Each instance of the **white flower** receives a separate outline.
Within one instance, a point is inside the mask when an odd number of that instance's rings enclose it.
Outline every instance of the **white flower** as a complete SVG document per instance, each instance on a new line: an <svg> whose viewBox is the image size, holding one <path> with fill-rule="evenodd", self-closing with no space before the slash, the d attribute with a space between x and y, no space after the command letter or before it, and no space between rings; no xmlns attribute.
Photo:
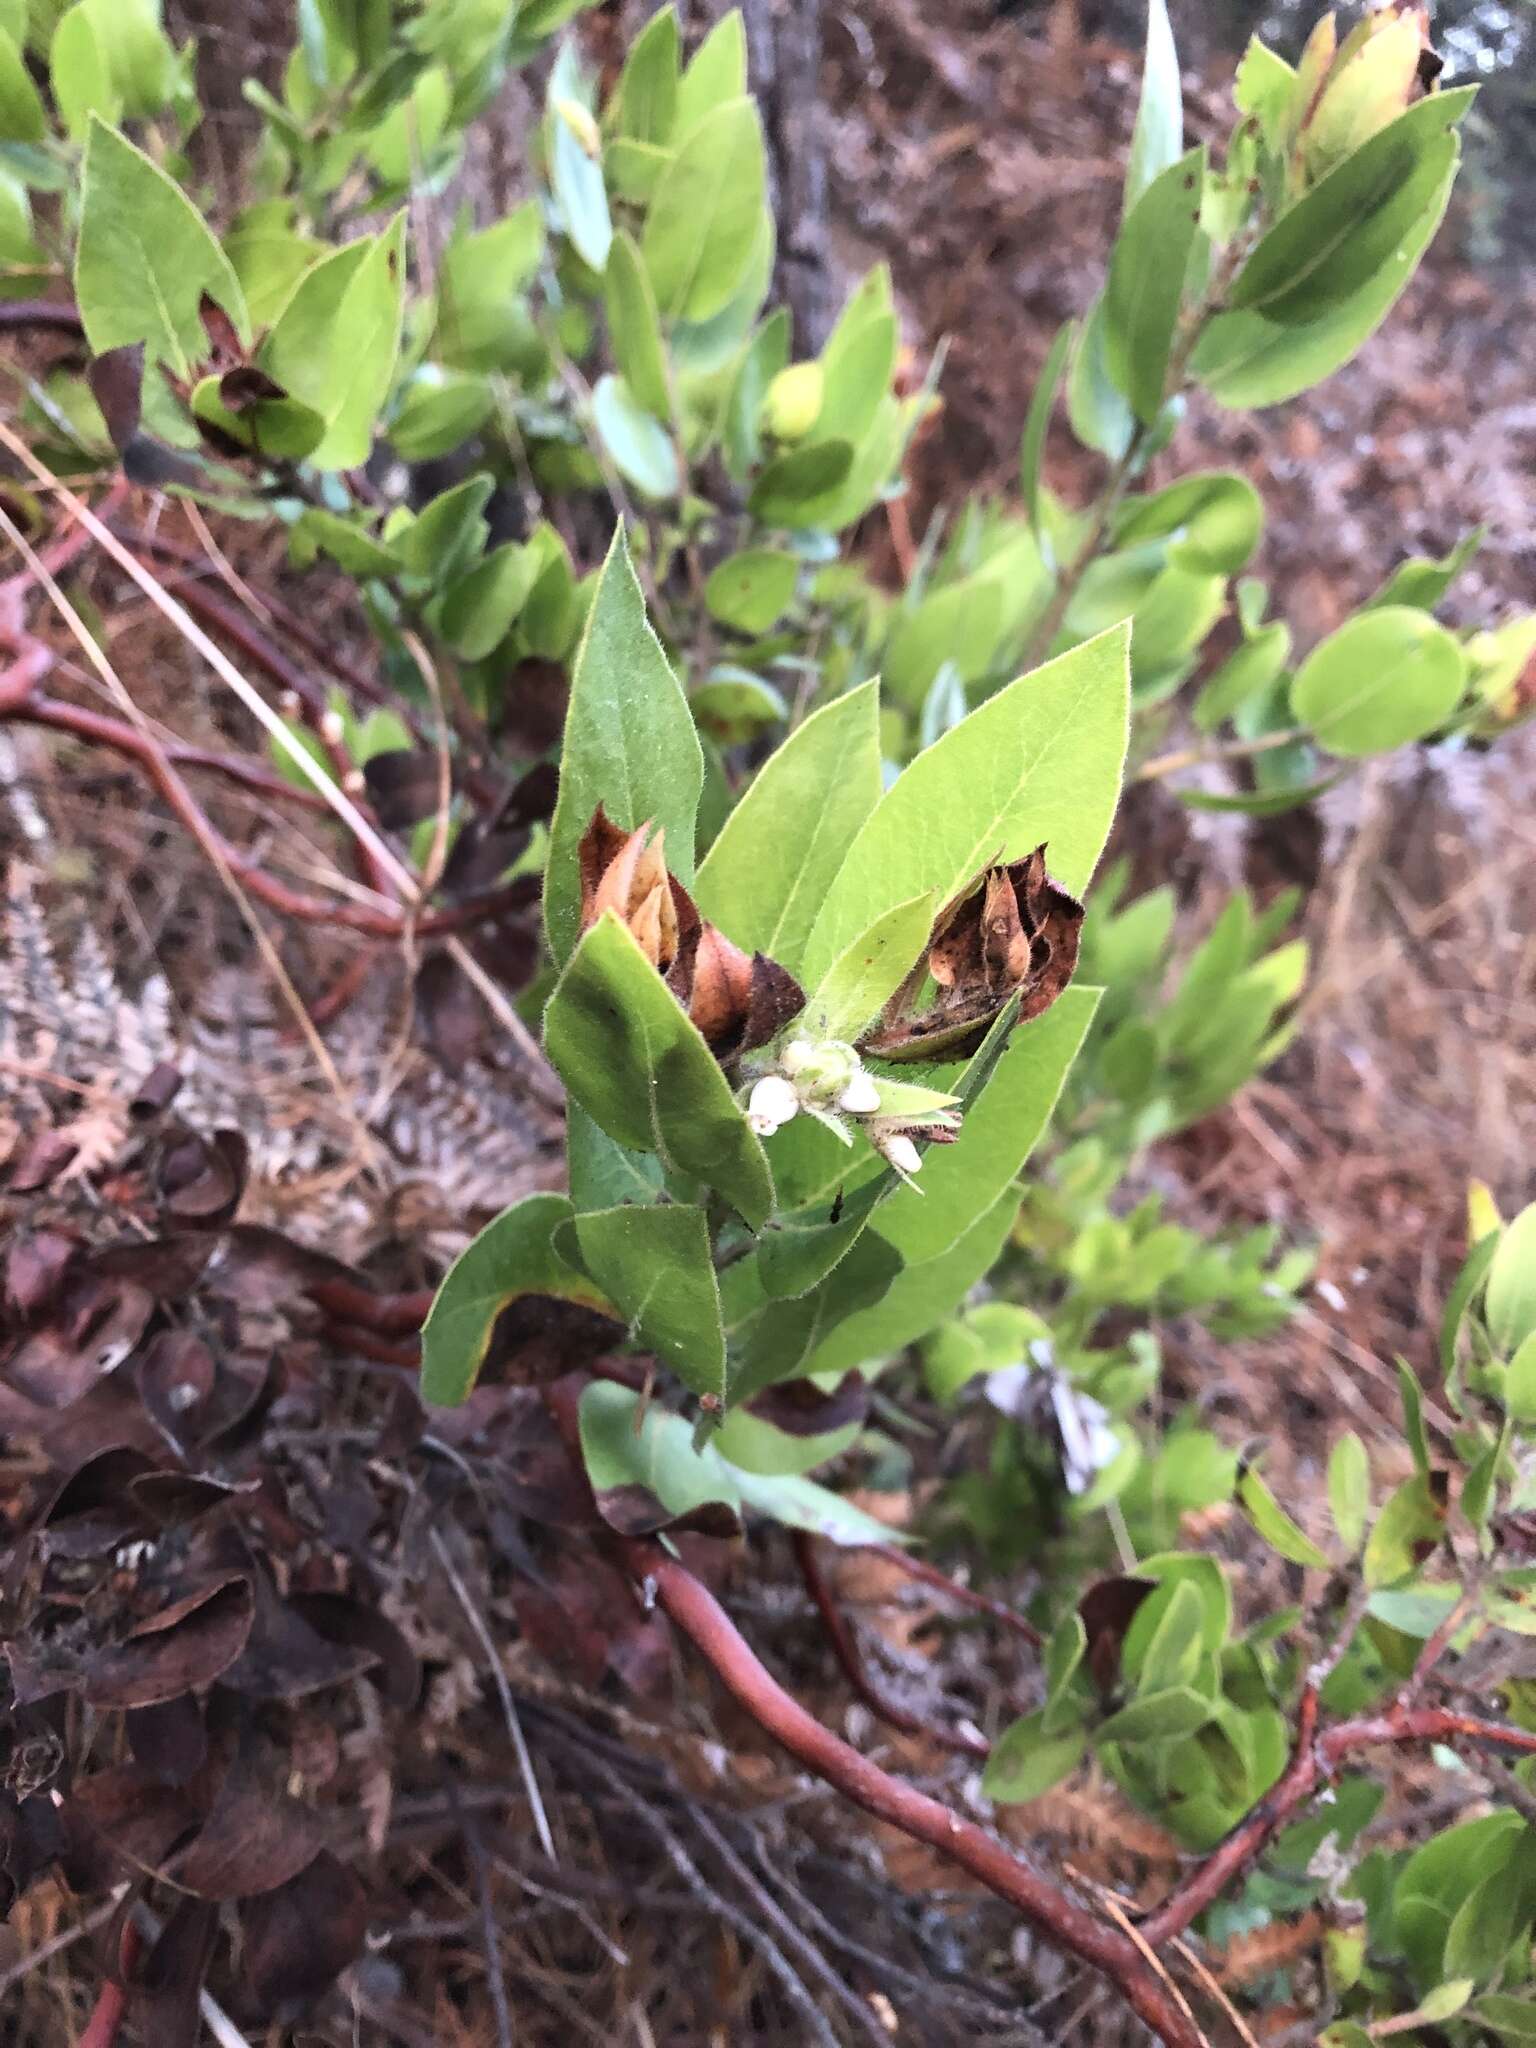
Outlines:
<svg viewBox="0 0 1536 2048"><path fill-rule="evenodd" d="M752 1130L759 1136L770 1136L799 1113L799 1098L792 1084L781 1075L768 1075L757 1081L751 1092L747 1109L747 1120Z"/></svg>
<svg viewBox="0 0 1536 2048"><path fill-rule="evenodd" d="M913 1139L902 1133L895 1133L885 1139L882 1148L885 1158L900 1174L910 1177L918 1172L922 1163L922 1158Z"/></svg>
<svg viewBox="0 0 1536 2048"><path fill-rule="evenodd" d="M837 1099L837 1108L854 1115L869 1115L877 1113L880 1107L880 1093L875 1080L866 1072L861 1069L853 1075Z"/></svg>

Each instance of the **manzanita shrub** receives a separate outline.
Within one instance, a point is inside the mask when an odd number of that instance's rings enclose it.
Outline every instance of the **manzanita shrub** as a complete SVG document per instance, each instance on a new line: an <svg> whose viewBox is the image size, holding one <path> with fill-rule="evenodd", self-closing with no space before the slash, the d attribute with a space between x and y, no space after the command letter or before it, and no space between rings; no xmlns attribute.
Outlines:
<svg viewBox="0 0 1536 2048"><path fill-rule="evenodd" d="M1246 478L1220 471L1148 483L1190 400L1262 409L1343 370L1406 287L1449 202L1471 89L1443 79L1416 7L1320 21L1294 65L1256 40L1240 65L1231 135L1189 148L1164 0L1154 0L1122 218L1099 296L1053 345L1024 430L1017 497L942 508L893 591L869 574L860 522L903 492L903 462L940 389L912 375L884 267L859 281L819 356L797 358L788 313L768 308L776 242L740 15L727 15L688 57L668 6L601 82L583 60L578 0L305 0L279 94L247 87L263 125L242 210L216 234L199 209L192 51L172 47L153 0L0 0L0 283L13 327L79 325L89 363L7 371L17 400L7 517L46 534L50 487L113 477L285 530L290 562L351 579L376 647L362 687L283 699L282 772L364 806L417 895L418 938L518 913L528 943L483 956L565 1086L568 1193L532 1195L489 1223L446 1274L422 1333L425 1398L461 1403L518 1304L574 1329L551 1400L614 1551L778 1738L866 1806L941 1847L1115 1985L1163 2040L1193 2044L1206 1994L1172 1944L1320 1905L1330 1926L1320 2024L1336 2048L1415 2028L1425 2041L1535 2040L1536 1796L1499 1760L1536 1750L1536 1700L1521 1673L1535 1573L1536 1210L1482 1229L1447 1307L1433 1396L1402 1367L1405 1478L1393 1487L1352 1435L1332 1448L1327 1528L1190 1417L1153 1431L1158 1317L1191 1313L1231 1339L1283 1325L1310 1261L1266 1231L1211 1242L1116 1193L1141 1150L1224 1102L1283 1047L1306 966L1285 899L1261 911L1239 895L1169 987L1173 897L1095 875L1125 777L1166 778L1190 806L1265 814L1304 802L1394 747L1486 745L1529 711L1536 615L1466 632L1435 617L1476 536L1441 561L1413 560L1322 643L1299 652L1276 596L1250 574L1264 511ZM940 1407L984 1392L996 1411L990 1468L946 1489L938 1514L994 1563L1038 1567L1039 1705L990 1744L986 1797L1027 1803L1088 1758L1201 1859L1132 1939L1119 1909L1050 1885L978 1829L860 1762L777 1690L670 1546L667 1532L767 1516L814 1544L887 1537L834 1483L860 1437L900 1463L897 1441L868 1427L871 1380L899 1404L913 1359ZM512 66L542 94L524 203L486 225L461 213L431 249L412 230ZM1406 1849L1363 1846L1383 1790L1366 1754L1434 1743L1445 1773L1494 1772L1492 1811ZM1295 1605L1254 1615L1182 1517L1233 1498L1294 1574ZM1105 471L1092 503L1066 503L1044 479L1046 433L1060 410ZM0 715L71 729L20 669L0 687ZM407 929L399 907L350 921L378 939ZM75 305L27 298L69 277ZM442 813L437 735L453 776Z"/></svg>

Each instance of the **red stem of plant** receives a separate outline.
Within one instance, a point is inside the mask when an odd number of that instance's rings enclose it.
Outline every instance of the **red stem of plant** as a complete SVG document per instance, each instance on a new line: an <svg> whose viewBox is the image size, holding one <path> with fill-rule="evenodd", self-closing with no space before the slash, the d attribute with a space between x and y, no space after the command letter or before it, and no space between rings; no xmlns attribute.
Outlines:
<svg viewBox="0 0 1536 2048"><path fill-rule="evenodd" d="M119 1953L119 1976L103 1983L91 2015L76 2044L76 2048L114 2048L127 2003L127 1982L137 1962L141 1945L139 1932L130 1919L123 1923Z"/></svg>
<svg viewBox="0 0 1536 2048"><path fill-rule="evenodd" d="M1529 1755L1536 1754L1536 1734L1442 1708L1416 1707L1403 1698L1381 1714L1341 1722L1317 1735L1318 1706L1314 1688L1304 1690L1298 1712L1298 1742L1290 1766L1267 1796L1192 1875L1141 1924L1142 1935L1154 1949L1182 1934L1231 1884L1314 1793L1357 1753L1378 1746L1457 1741Z"/></svg>
<svg viewBox="0 0 1536 2048"><path fill-rule="evenodd" d="M59 700L31 695L6 714L19 721L69 733L76 737L143 760L144 737L132 726L88 709ZM263 797L289 802L314 812L329 814L329 807L316 792L299 788L259 765L174 741L164 741L159 748L166 761L177 767L207 770Z"/></svg>
<svg viewBox="0 0 1536 2048"><path fill-rule="evenodd" d="M808 1531L795 1531L792 1540L797 1562L806 1586L827 1631L839 1663L853 1690L878 1719L905 1733L922 1736L953 1752L984 1759L991 1754L991 1746L981 1735L934 1725L889 1699L871 1677L853 1627L841 1607L821 1565L814 1536Z"/></svg>
<svg viewBox="0 0 1536 2048"><path fill-rule="evenodd" d="M137 729L76 706L11 692L0 678L0 716L28 719L106 746L137 762L183 825L214 865L225 864L252 896L280 914L300 921L356 931L376 938L397 939L411 929L420 938L458 932L522 906L527 898L527 881L515 881L464 902L410 916L394 908L352 904L304 895L259 868L220 835L177 772L177 762L211 768L253 788L302 801L304 794L257 769L175 745L163 746Z"/></svg>
<svg viewBox="0 0 1536 2048"><path fill-rule="evenodd" d="M47 330L79 336L83 335L83 325L77 308L68 301L28 300L24 301L0 302L0 331Z"/></svg>
<svg viewBox="0 0 1536 2048"><path fill-rule="evenodd" d="M625 1547L631 1572L699 1651L754 1720L800 1762L865 1811L932 1847L1012 1905L1054 1944L1105 1975L1136 2014L1168 2048L1202 2048L1201 2032L1131 1940L1049 1883L988 1834L946 1806L898 1780L828 1731L781 1687L761 1663L709 1590L681 1565L655 1547L632 1542Z"/></svg>
<svg viewBox="0 0 1536 2048"><path fill-rule="evenodd" d="M1043 1640L1040 1631L1023 1616L1003 1602L992 1599L957 1581L937 1567L892 1545L869 1544L850 1547L878 1557L916 1581L932 1588L961 1605L986 1615L1035 1648L1040 1648Z"/></svg>

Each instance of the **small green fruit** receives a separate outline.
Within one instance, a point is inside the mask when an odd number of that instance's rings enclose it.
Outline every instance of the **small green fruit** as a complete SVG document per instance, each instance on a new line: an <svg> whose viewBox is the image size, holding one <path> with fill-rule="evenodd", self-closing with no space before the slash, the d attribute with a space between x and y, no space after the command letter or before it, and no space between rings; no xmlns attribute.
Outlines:
<svg viewBox="0 0 1536 2048"><path fill-rule="evenodd" d="M817 361L789 365L777 374L769 385L762 407L762 423L767 432L780 442L791 443L800 441L809 433L822 409L825 379L822 367Z"/></svg>

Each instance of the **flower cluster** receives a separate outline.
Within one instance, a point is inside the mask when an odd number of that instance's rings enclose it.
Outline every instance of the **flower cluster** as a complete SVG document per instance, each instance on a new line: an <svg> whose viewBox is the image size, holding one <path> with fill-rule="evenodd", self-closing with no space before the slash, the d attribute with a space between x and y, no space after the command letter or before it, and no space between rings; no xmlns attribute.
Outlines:
<svg viewBox="0 0 1536 2048"><path fill-rule="evenodd" d="M796 1039L785 1046L775 1070L756 1080L747 1103L748 1122L761 1137L771 1135L801 1113L810 1115L850 1145L855 1126L903 1179L910 1182L922 1163L916 1140L953 1143L961 1124L955 1096L878 1076L865 1069L855 1048L839 1040L812 1042Z"/></svg>

